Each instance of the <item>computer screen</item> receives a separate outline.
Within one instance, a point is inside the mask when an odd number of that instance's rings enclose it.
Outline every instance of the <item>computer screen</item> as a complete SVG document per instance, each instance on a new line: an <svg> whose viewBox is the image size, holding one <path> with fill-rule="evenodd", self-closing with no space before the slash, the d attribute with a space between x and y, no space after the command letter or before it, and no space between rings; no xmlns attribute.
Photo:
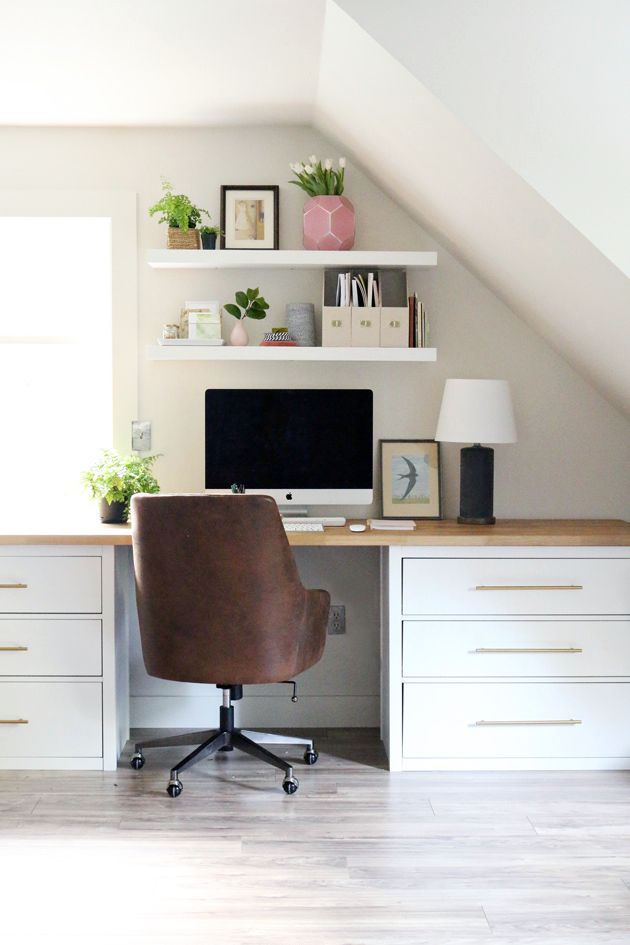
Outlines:
<svg viewBox="0 0 630 945"><path fill-rule="evenodd" d="M243 484L247 492L271 494L280 503L347 504L367 504L372 501L373 475L373 391L365 389L209 389L205 395L205 488L213 492L228 491L233 483Z"/></svg>

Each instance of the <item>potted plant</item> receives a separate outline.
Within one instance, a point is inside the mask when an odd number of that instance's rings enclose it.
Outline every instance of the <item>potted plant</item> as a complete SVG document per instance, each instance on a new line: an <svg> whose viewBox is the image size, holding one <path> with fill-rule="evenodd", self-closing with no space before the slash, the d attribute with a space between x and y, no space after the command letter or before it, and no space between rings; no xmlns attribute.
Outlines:
<svg viewBox="0 0 630 945"><path fill-rule="evenodd" d="M265 318L269 307L264 297L260 296L258 288L249 288L244 292L239 290L235 294L236 303L226 303L223 308L231 315L236 318L237 322L232 331L230 337L231 344L237 346L246 346L249 342L249 338L243 322L245 318L260 320Z"/></svg>
<svg viewBox="0 0 630 945"><path fill-rule="evenodd" d="M158 456L123 455L112 449L104 449L101 456L83 475L83 481L92 498L100 500L100 515L102 523L113 524L121 524L128 521L129 507L131 496L138 493L159 493L159 485L152 473L152 468Z"/></svg>
<svg viewBox="0 0 630 945"><path fill-rule="evenodd" d="M217 237L222 235L222 231L219 227L211 225L207 225L200 227L200 231L202 248L208 250L212 250L216 248Z"/></svg>
<svg viewBox="0 0 630 945"><path fill-rule="evenodd" d="M163 197L149 209L149 215L161 214L159 222L168 224L168 235L167 244L169 249L198 249L200 245L200 236L197 227L204 213L209 216L207 211L197 207L186 195L173 193L173 185L162 177Z"/></svg>
<svg viewBox="0 0 630 945"><path fill-rule="evenodd" d="M328 158L323 162L312 154L306 162L291 163L290 167L297 179L291 179L291 183L301 188L309 197L303 208L303 244L305 249L316 250L349 250L353 248L355 237L355 212L352 203L343 195L346 161L344 157L339 158L338 168L333 167L333 160Z"/></svg>

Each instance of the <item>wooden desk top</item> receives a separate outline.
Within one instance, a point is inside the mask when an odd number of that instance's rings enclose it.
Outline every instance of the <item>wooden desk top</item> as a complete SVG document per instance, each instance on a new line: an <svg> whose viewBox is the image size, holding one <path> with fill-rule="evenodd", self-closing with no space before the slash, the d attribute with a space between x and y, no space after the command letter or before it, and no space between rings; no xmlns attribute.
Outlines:
<svg viewBox="0 0 630 945"><path fill-rule="evenodd" d="M571 520L505 519L492 526L463 526L452 520L417 522L414 531L379 531L351 532L347 526L326 528L324 532L294 532L288 534L290 544L294 546L359 547L408 546L468 546L473 547L496 546L609 546L630 547L630 523L620 520ZM131 545L131 534L129 526L103 525L96 521L81 520L45 528L25 523L0 535L0 545Z"/></svg>

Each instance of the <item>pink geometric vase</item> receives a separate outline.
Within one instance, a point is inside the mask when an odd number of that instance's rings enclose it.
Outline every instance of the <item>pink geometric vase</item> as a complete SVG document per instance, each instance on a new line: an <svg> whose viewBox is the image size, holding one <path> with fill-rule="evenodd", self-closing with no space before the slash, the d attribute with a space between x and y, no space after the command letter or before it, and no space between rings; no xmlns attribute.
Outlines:
<svg viewBox="0 0 630 945"><path fill-rule="evenodd" d="M303 247L308 250L349 250L353 248L355 237L355 212L352 204L345 196L325 195L308 198L304 206L303 227Z"/></svg>

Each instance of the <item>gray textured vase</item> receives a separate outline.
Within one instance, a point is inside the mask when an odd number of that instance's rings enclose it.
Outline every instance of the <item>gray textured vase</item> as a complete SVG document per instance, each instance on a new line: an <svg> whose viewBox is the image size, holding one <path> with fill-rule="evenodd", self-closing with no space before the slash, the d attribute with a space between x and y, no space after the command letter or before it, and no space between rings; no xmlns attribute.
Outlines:
<svg viewBox="0 0 630 945"><path fill-rule="evenodd" d="M314 304L310 303L299 302L295 303L287 303L286 307L287 327L290 334L299 346L315 346L316 344Z"/></svg>

